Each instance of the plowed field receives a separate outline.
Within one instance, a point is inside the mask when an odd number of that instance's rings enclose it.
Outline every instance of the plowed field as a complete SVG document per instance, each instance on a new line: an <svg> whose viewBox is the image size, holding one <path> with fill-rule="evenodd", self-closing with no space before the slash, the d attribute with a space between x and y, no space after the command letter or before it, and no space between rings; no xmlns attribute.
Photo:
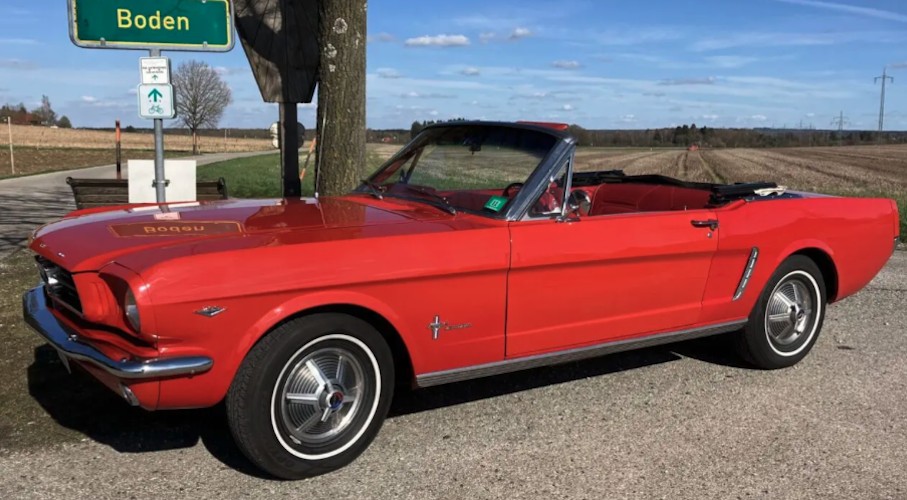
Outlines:
<svg viewBox="0 0 907 500"><path fill-rule="evenodd" d="M728 183L737 182L772 181L793 189L852 196L885 196L898 200L902 217L902 228L907 229L907 146L853 146L847 147L784 148L774 149L723 149L692 151L680 150L638 150L584 148L577 154L577 167L579 171L622 169L628 174L661 174L692 181Z"/></svg>

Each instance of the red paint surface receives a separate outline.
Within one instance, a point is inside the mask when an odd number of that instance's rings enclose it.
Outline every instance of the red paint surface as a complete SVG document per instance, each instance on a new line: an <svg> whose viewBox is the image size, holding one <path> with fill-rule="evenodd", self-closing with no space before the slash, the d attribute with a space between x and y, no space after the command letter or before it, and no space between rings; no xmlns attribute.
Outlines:
<svg viewBox="0 0 907 500"><path fill-rule="evenodd" d="M399 334L408 349L416 375L526 355L746 318L771 273L787 256L810 248L832 257L839 283L838 300L864 287L889 259L898 225L890 200L821 197L732 204L714 209L700 207L701 195L674 188L667 196L653 197L651 211L583 216L579 222L558 223L553 220L507 222L461 212L453 216L426 204L356 195L312 201L228 201L169 207L182 223L228 222L239 231L118 238L111 226L156 224L157 207L81 212L41 228L30 248L75 273L81 295L91 301L83 321L61 311L57 314L110 357L203 355L214 358L213 370L202 375L133 384L142 405L149 409L211 406L223 398L242 359L255 342L281 321L316 307L353 306L381 315ZM137 295L143 327L140 335L129 329L118 304L127 284ZM740 301L731 300L753 246L761 252L750 286ZM470 328L446 331L435 341L428 326L436 314L449 324L472 324ZM193 312L213 304L227 310L211 319ZM693 219L718 219L718 231L691 226ZM621 202L618 195L611 200L645 211L645 196ZM93 372L110 387L121 382Z"/></svg>

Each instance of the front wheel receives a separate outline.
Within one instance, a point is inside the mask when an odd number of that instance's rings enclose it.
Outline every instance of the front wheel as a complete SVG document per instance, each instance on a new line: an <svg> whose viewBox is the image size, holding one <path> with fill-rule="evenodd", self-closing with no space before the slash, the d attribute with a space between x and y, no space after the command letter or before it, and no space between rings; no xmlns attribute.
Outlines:
<svg viewBox="0 0 907 500"><path fill-rule="evenodd" d="M826 300L826 290L823 277L817 265L805 256L795 255L783 262L771 277L752 312L748 323L738 338L738 349L743 357L759 368L774 369L792 366L804 358L816 342L824 319Z"/></svg>
<svg viewBox="0 0 907 500"><path fill-rule="evenodd" d="M250 352L241 366L227 396L226 405L231 432L243 453L260 468L279 478L297 479L330 472L351 462L368 447L382 425L392 397L394 376L392 354L379 332L366 322L353 317L337 314L318 314L289 321L267 335Z"/></svg>

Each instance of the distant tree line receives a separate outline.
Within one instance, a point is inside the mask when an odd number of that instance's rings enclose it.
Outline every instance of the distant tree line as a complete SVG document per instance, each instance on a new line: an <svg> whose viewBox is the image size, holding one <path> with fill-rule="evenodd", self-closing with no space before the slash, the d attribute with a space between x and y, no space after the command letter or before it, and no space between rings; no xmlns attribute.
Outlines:
<svg viewBox="0 0 907 500"><path fill-rule="evenodd" d="M663 147L689 147L693 145L711 148L753 148L788 147L907 143L907 132L844 131L805 129L781 129L759 128L755 129L698 127L695 123L676 127L639 130L599 130L587 129L575 124L568 129L581 146L658 148ZM387 131L369 130L369 142L405 142L405 138L401 141L382 139L388 137L398 138L407 135L399 130ZM449 121L464 121L463 117L451 120L431 121L416 121L412 123L409 137L413 137L426 126Z"/></svg>
<svg viewBox="0 0 907 500"><path fill-rule="evenodd" d="M890 144L907 143L907 132L844 131L803 129L774 129L764 128L750 129L697 127L695 124L666 128L639 130L589 130L573 124L569 129L581 146L622 147L688 147L693 145L715 148L736 148L740 147L753 148L852 145L885 143Z"/></svg>
<svg viewBox="0 0 907 500"><path fill-rule="evenodd" d="M47 126L56 126L62 128L71 128L72 124L69 118L65 115L57 118L57 113L54 111L48 96L44 95L39 106L29 111L23 102L17 105L5 104L0 108L0 122L6 123L9 117L13 124L22 125Z"/></svg>

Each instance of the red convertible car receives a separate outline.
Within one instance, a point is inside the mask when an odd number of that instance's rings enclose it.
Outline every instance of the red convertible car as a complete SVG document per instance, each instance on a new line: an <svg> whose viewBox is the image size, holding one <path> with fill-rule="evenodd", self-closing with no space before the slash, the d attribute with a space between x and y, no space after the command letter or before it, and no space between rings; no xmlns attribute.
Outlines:
<svg viewBox="0 0 907 500"><path fill-rule="evenodd" d="M370 444L383 422L394 390L401 383L426 387L722 333L735 335L740 352L755 368L786 368L803 359L815 343L828 305L857 292L879 272L893 252L899 229L897 206L889 199L854 199L788 191L772 183L722 185L686 182L657 175L626 175L620 171L576 171L574 139L561 127L522 123L463 122L428 127L349 195L316 199L250 200L104 208L78 211L36 230L31 243L44 284L23 296L25 318L58 352L66 365L79 365L131 404L150 410L208 407L225 401L230 428L240 448L257 466L280 478L302 478L349 464Z"/></svg>

